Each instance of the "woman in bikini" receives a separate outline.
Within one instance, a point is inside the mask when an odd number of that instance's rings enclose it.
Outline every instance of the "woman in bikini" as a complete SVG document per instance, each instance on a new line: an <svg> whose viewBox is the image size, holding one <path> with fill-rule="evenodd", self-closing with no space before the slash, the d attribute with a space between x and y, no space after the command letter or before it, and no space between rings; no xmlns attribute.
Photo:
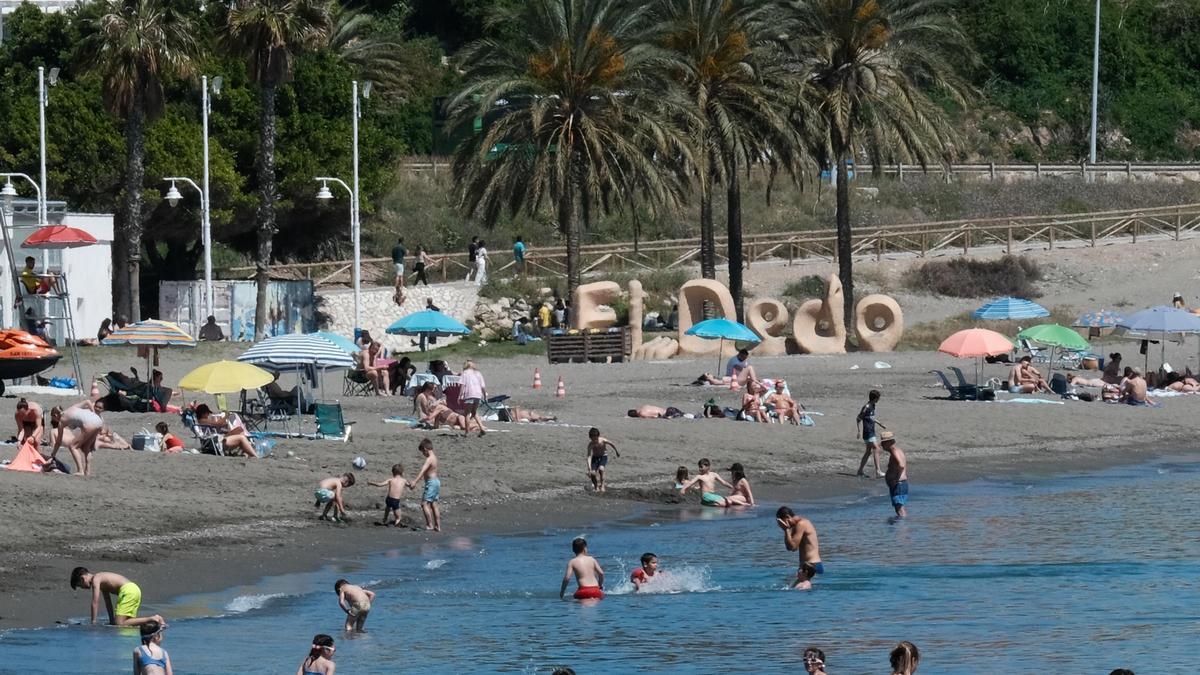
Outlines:
<svg viewBox="0 0 1200 675"><path fill-rule="evenodd" d="M447 406L444 400L438 398L434 390L434 382L427 382L422 385L415 402L420 415L419 421L436 429L444 425L468 431L467 418L456 413Z"/></svg>
<svg viewBox="0 0 1200 675"><path fill-rule="evenodd" d="M751 488L745 474L744 469L741 463L733 463L729 469L734 486L733 491L725 500L724 506L754 506L755 502Z"/></svg>

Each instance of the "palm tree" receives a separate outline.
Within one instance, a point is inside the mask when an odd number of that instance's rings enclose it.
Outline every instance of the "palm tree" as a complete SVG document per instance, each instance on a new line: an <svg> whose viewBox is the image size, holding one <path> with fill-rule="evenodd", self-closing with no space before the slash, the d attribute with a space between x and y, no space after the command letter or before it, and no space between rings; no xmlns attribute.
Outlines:
<svg viewBox="0 0 1200 675"><path fill-rule="evenodd" d="M184 15L162 0L108 0L98 15L86 22L85 36L77 48L76 61L87 71L97 73L103 79L105 107L125 122L126 163L120 210L120 235L115 241L118 260L122 259L126 269L113 275L117 309L134 321L140 320L140 267L143 229L142 208L142 189L144 180L145 126L164 111L163 79L172 76L187 76L192 72L197 51L194 28Z"/></svg>
<svg viewBox="0 0 1200 675"><path fill-rule="evenodd" d="M716 257L713 214L714 187L720 182L726 186L729 285L739 321L743 319L742 272L741 172L757 162L772 163L792 171L797 167L798 151L804 148L788 119L795 102L803 100L797 95L805 83L782 50L781 8L774 3L749 0L663 0L660 17L665 27L665 45L675 58L674 70L692 109L692 132L700 177L701 269L704 278L715 278Z"/></svg>
<svg viewBox="0 0 1200 675"><path fill-rule="evenodd" d="M421 59L419 53L408 46L403 36L379 30L374 16L362 9L350 9L334 3L331 16L332 24L328 40L329 49L357 72L360 78L374 82L383 98L401 101L409 95L418 83L432 81L440 77L440 73L431 67L427 59Z"/></svg>
<svg viewBox="0 0 1200 675"><path fill-rule="evenodd" d="M837 197L836 216L839 275L844 291L844 315L847 326L852 325L854 301L848 170L848 162L857 156L867 156L877 168L891 161L915 161L923 165L948 154L957 136L945 109L932 99L934 93L962 105L972 89L953 67L969 60L973 50L952 14L953 3L948 0L798 0L792 4L794 24L790 26L798 56L810 76L812 102L822 120L824 153L836 163Z"/></svg>
<svg viewBox="0 0 1200 675"><path fill-rule="evenodd" d="M258 85L260 96L260 117L258 163L259 203L256 216L257 230L256 280L257 286L255 334L259 338L266 334L268 271L273 249L273 238L277 231L275 210L278 194L275 172L276 115L275 104L278 87L290 81L293 75L295 54L328 44L331 22L330 5L324 0L232 0L228 9L226 23L220 35L222 42L229 51L246 59L251 80Z"/></svg>
<svg viewBox="0 0 1200 675"><path fill-rule="evenodd" d="M596 211L608 212L615 200L626 206L635 195L644 195L649 206L673 208L687 185L678 167L691 156L674 122L680 115L663 80L663 62L647 7L622 0L531 0L495 15L493 35L505 25L516 28L513 39L485 38L467 47L464 56L469 81L448 104L454 120L461 125L483 117L490 125L457 148L453 171L464 209L491 224L503 211L535 213L546 201L556 211L558 228L566 236L568 292L572 294L581 281L580 252L582 233Z"/></svg>

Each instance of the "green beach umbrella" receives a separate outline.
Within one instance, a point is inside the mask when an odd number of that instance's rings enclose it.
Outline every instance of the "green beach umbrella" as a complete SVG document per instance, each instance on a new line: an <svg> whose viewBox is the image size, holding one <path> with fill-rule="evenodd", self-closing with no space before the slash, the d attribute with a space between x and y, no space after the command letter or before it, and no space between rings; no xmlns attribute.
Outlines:
<svg viewBox="0 0 1200 675"><path fill-rule="evenodd" d="M1079 333L1072 329L1058 324L1043 324L1020 331L1017 336L1018 338L1046 345L1052 348L1049 365L1051 374L1053 372L1054 356L1054 348L1075 351L1089 349L1090 345Z"/></svg>

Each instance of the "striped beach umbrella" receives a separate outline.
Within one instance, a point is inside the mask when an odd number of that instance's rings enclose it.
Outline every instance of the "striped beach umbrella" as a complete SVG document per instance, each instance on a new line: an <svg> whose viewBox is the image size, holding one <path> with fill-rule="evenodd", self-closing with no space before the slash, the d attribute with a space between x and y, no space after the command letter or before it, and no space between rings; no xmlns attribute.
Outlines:
<svg viewBox="0 0 1200 675"><path fill-rule="evenodd" d="M197 340L175 323L157 320L145 320L120 328L114 329L112 333L102 341L102 345L127 345L161 347L166 346L195 347Z"/></svg>
<svg viewBox="0 0 1200 675"><path fill-rule="evenodd" d="M1100 310L1080 315L1072 325L1081 328L1111 328L1116 326L1124 321L1124 317L1114 312L1107 310Z"/></svg>
<svg viewBox="0 0 1200 675"><path fill-rule="evenodd" d="M988 302L972 313L973 318L987 320L1005 320L1038 318L1050 316L1050 312L1039 304L1024 299L1012 297L1005 297Z"/></svg>
<svg viewBox="0 0 1200 675"><path fill-rule="evenodd" d="M289 370L307 366L324 369L354 368L355 364L351 356L340 346L324 338L315 335L287 334L268 338L254 345L239 357L237 361L249 363L273 370Z"/></svg>

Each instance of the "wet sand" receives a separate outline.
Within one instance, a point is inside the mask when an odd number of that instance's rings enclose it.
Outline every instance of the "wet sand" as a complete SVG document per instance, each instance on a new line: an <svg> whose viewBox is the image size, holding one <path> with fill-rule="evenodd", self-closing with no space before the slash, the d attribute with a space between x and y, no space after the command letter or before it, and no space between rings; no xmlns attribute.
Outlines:
<svg viewBox="0 0 1200 675"><path fill-rule="evenodd" d="M680 503L669 488L676 468L708 456L721 469L742 461L760 499L790 503L802 512L805 500L843 494L878 496L881 518L891 515L883 482L853 477L863 447L855 434L855 415L872 387L884 391L878 414L908 453L913 490L912 515L920 517L920 484L1026 473L1071 472L1195 451L1195 421L1200 397L1167 398L1158 410L1096 403L1037 404L951 402L927 371L954 364L971 372L971 362L936 354L911 352L881 355L797 356L752 359L760 375L786 378L795 397L819 415L813 428L743 423L726 420L641 420L625 418L625 410L647 402L698 413L707 398L734 407L740 395L722 388L684 386L716 359L660 363L548 365L543 358L476 359L487 378L489 394L508 393L519 406L559 416L559 424L495 424L484 438L412 430L382 421L386 416L411 413L410 398L343 398L346 419L355 422L353 443L299 439L279 441L272 458L257 460L101 450L91 478L0 471L0 488L5 492L0 529L6 545L0 555L0 628L46 625L87 615L87 597L66 587L70 569L77 564L123 572L140 583L148 610L171 596L232 586L268 575L317 567L370 552L454 537L573 526L625 517L649 507ZM391 464L402 461L410 477L421 467L417 443L429 435L441 460L443 534L374 526L382 510L383 490L365 484L388 476ZM319 479L350 470L355 455L369 462L347 494L352 522L341 526L316 520L311 495ZM584 471L587 428L596 425L622 452L609 461L609 493L591 494ZM162 367L171 383L196 365L241 353L245 345L206 345L194 350L165 352ZM84 355L87 372L138 365L132 349L88 348ZM163 419L186 438L175 415L110 414L106 421L126 437ZM16 398L0 399L0 420L11 423ZM530 386L535 366L549 385L535 392ZM415 493L405 504L406 514L420 522ZM568 397L555 399L553 383L563 375ZM342 393L340 375L326 384L329 397ZM985 376L1004 377L1002 366L986 366ZM890 363L890 369L874 369L877 359ZM1183 346L1179 362L1194 346Z"/></svg>

